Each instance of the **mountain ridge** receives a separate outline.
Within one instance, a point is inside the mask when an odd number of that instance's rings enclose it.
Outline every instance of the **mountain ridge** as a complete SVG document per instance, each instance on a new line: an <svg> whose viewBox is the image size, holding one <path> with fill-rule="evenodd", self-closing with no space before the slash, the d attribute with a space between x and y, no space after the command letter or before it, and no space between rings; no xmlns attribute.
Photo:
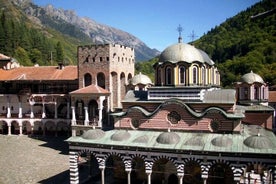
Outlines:
<svg viewBox="0 0 276 184"><path fill-rule="evenodd" d="M20 7L31 20L59 31L79 39L96 44L114 43L124 45L135 49L136 61L143 61L148 60L154 57L160 53L158 50L149 48L147 45L138 38L131 34L127 32L121 30L98 22L88 17L82 17L78 16L74 10L65 10L60 8L56 8L50 4L43 7L36 5L29 0L11 0L15 5ZM70 29L73 34L68 33L68 25ZM65 26L63 27L59 25Z"/></svg>

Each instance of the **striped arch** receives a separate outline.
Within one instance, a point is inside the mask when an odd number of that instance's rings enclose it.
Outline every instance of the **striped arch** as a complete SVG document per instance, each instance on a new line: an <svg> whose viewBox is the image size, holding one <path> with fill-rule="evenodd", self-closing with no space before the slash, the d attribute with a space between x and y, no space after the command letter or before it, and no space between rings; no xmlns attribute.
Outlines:
<svg viewBox="0 0 276 184"><path fill-rule="evenodd" d="M211 162L211 165L208 172L208 176L207 183L219 183L232 184L234 181L234 173L230 163L227 161L220 159L219 159Z"/></svg>
<svg viewBox="0 0 276 184"><path fill-rule="evenodd" d="M153 164L160 159L166 159L170 161L174 164L174 165L177 170L178 164L175 159L172 158L167 156L168 155L162 155L160 156L154 157L153 160Z"/></svg>

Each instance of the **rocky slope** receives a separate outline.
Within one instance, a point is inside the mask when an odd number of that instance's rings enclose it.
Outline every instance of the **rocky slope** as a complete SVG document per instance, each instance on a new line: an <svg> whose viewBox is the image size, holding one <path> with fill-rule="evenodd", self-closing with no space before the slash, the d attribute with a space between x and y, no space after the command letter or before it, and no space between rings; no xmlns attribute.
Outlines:
<svg viewBox="0 0 276 184"><path fill-rule="evenodd" d="M44 7L40 7L34 4L33 4L31 0L12 0L14 4L22 9L29 18L37 24L50 27L60 32L87 42L99 44L102 43L115 43L125 45L131 47L135 49L136 59L138 61L143 61L148 60L154 57L159 54L159 50L149 48L146 44L136 37L124 31L97 22L87 17L81 17L76 14L73 10L68 10L58 9L51 5L50 4Z"/></svg>

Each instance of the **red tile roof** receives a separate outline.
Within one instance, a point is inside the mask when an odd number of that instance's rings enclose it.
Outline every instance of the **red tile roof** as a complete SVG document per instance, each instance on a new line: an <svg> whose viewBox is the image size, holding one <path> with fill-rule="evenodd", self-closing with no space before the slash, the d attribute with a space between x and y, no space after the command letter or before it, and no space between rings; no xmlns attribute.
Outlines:
<svg viewBox="0 0 276 184"><path fill-rule="evenodd" d="M269 97L268 101L271 102L276 102L276 91L269 91Z"/></svg>
<svg viewBox="0 0 276 184"><path fill-rule="evenodd" d="M60 69L56 66L40 66L36 67L34 66L32 67L21 67L8 70L2 69L0 69L0 81L4 81L23 80L76 80L78 79L77 66L66 66L62 69Z"/></svg>
<svg viewBox="0 0 276 184"><path fill-rule="evenodd" d="M72 95L73 94L99 94L108 95L110 94L108 90L107 92L107 90L102 88L99 86L92 84L88 86L74 91L69 93Z"/></svg>

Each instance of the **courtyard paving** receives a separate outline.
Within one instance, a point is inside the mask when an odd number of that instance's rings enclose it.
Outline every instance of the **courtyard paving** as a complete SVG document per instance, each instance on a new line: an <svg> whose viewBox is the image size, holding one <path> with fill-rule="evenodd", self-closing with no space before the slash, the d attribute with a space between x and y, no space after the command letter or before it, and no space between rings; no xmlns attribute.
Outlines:
<svg viewBox="0 0 276 184"><path fill-rule="evenodd" d="M68 145L65 141L64 142L65 138L49 137L34 137L11 135L13 136L0 135L0 184L34 184L38 183L45 184L69 184L69 166Z"/></svg>

